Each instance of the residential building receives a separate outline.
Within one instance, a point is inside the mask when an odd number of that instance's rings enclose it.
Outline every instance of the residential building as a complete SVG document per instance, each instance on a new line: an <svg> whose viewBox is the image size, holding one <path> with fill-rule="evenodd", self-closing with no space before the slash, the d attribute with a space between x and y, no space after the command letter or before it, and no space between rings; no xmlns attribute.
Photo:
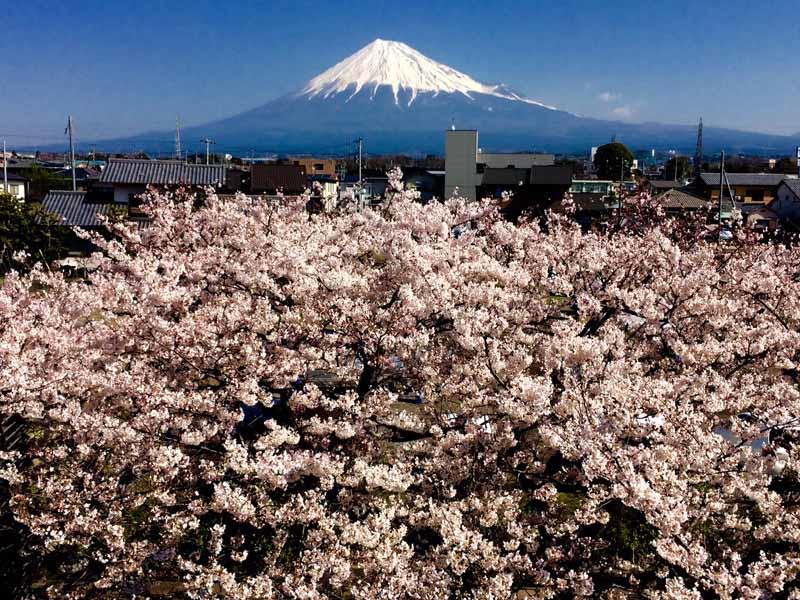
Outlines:
<svg viewBox="0 0 800 600"><path fill-rule="evenodd" d="M478 132L474 130L448 130L446 134L445 147L445 170L444 193L445 199L453 196L457 189L460 196L469 200L477 200L477 187L485 185L490 188L509 185L506 181L506 177L513 177L512 173L500 174L496 171L507 169L531 170L535 167L554 166L554 156L549 154L527 153L483 153L478 146ZM484 175L490 173L489 178L484 182ZM497 182L497 176L503 181Z"/></svg>
<svg viewBox="0 0 800 600"><path fill-rule="evenodd" d="M516 219L524 212L542 213L553 203L561 200L570 188L572 181L572 167L568 165L545 165L528 168L486 168L482 174L481 183L477 188L478 198L488 197L501 198L505 192L511 194L504 207L504 212L509 219Z"/></svg>
<svg viewBox="0 0 800 600"><path fill-rule="evenodd" d="M266 193L270 195L280 193L287 195L301 195L307 188L307 179L305 167L301 165L277 164L254 164L251 168L251 176L250 187L252 192L258 194Z"/></svg>
<svg viewBox="0 0 800 600"><path fill-rule="evenodd" d="M610 180L573 180L569 190L571 194L576 194L580 193L585 194L598 194L603 197L610 196L614 191L616 183Z"/></svg>
<svg viewBox="0 0 800 600"><path fill-rule="evenodd" d="M651 194L655 196L663 193L669 190L682 188L686 185L684 181L649 179L648 182Z"/></svg>
<svg viewBox="0 0 800 600"><path fill-rule="evenodd" d="M774 201L770 204L770 208L778 215L779 219L785 222L792 230L796 230L800 229L800 179L791 179L787 178L782 181L778 187Z"/></svg>
<svg viewBox="0 0 800 600"><path fill-rule="evenodd" d="M337 178L336 163L335 159L323 159L311 157L293 157L289 159L292 165L303 166L308 177L319 176L325 176L331 178Z"/></svg>
<svg viewBox="0 0 800 600"><path fill-rule="evenodd" d="M209 165L191 164L178 160L111 159L100 176L99 187L113 190L113 203L118 204L131 204L137 202L139 196L151 186L160 187L176 187L180 186L197 189L208 187L223 187L226 181L226 168L222 165Z"/></svg>
<svg viewBox="0 0 800 600"><path fill-rule="evenodd" d="M6 191L13 197L24 202L28 197L28 179L15 173L6 173L7 188ZM4 191L3 188L3 184L2 173L0 173L0 192Z"/></svg>
<svg viewBox="0 0 800 600"><path fill-rule="evenodd" d="M414 167L408 167L403 170L403 181L407 189L414 190L420 194L420 200L425 203L430 201L435 198L442 199L444 196L444 191L445 171L431 170Z"/></svg>
<svg viewBox="0 0 800 600"><path fill-rule="evenodd" d="M744 204L770 204L775 197L778 187L786 176L782 174L760 173L726 173L727 182L730 186L735 200ZM720 173L701 173L700 177L693 183L693 187L697 188L701 195L714 202L718 201L720 186ZM723 195L728 195L727 185Z"/></svg>
<svg viewBox="0 0 800 600"><path fill-rule="evenodd" d="M767 207L762 205L745 206L753 210L743 211L743 217L748 227L767 233L775 231L777 229L780 219L779 215L774 211Z"/></svg>
<svg viewBox="0 0 800 600"><path fill-rule="evenodd" d="M321 188L321 195L325 198L338 198L339 194L339 182L337 178L324 175L312 175L308 177L309 189L313 190L317 183Z"/></svg>
<svg viewBox="0 0 800 600"><path fill-rule="evenodd" d="M673 188L663 192L655 198L667 214L679 214L699 210L709 210L711 206L711 201L680 189Z"/></svg>

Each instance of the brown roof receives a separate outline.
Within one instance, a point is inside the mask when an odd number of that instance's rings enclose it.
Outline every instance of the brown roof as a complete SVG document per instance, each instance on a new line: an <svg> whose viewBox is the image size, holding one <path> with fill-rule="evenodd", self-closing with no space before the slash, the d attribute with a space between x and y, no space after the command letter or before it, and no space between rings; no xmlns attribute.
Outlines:
<svg viewBox="0 0 800 600"><path fill-rule="evenodd" d="M306 173L305 168L301 165L255 164L251 170L251 190L255 192L267 191L272 192L282 190L286 193L299 193L305 190L306 186Z"/></svg>
<svg viewBox="0 0 800 600"><path fill-rule="evenodd" d="M671 189L656 197L659 203L663 208L672 209L696 209L707 208L710 206L710 202L702 198L678 189Z"/></svg>

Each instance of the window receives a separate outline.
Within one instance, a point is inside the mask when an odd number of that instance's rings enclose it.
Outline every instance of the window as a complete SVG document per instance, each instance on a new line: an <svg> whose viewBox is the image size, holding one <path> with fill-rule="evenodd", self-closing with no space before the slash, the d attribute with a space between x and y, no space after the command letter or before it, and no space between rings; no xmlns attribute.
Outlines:
<svg viewBox="0 0 800 600"><path fill-rule="evenodd" d="M764 199L764 190L758 189L747 189L745 192L746 201L756 203L763 203Z"/></svg>
<svg viewBox="0 0 800 600"><path fill-rule="evenodd" d="M313 170L316 171L323 171L324 169L324 164L320 163L317 163L313 164Z"/></svg>

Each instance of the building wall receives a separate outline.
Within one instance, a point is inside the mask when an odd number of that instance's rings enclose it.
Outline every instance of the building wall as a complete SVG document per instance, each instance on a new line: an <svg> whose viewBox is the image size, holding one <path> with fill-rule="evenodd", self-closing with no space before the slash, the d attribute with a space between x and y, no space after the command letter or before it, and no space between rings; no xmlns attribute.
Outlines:
<svg viewBox="0 0 800 600"><path fill-rule="evenodd" d="M737 200L745 203L768 204L773 201L775 194L775 188L771 186L730 186ZM719 188L715 187L711 189L711 200L719 200ZM763 200L754 197L753 192L755 191L763 193ZM724 196L728 197L727 185L724 190Z"/></svg>
<svg viewBox="0 0 800 600"><path fill-rule="evenodd" d="M310 157L299 157L290 159L293 164L297 165L304 166L307 175L323 175L334 178L337 177L336 166L336 161L333 159L322 159Z"/></svg>
<svg viewBox="0 0 800 600"><path fill-rule="evenodd" d="M477 165L478 137L478 131L452 130L446 132L445 157L445 199L452 197L458 188L459 195L473 202L476 198L476 189L479 179L476 169Z"/></svg>
<svg viewBox="0 0 800 600"><path fill-rule="evenodd" d="M8 192L15 198L19 200L26 200L25 182L16 182L8 181ZM3 189L3 183L1 178L0 181L0 191L4 190Z"/></svg>
<svg viewBox="0 0 800 600"><path fill-rule="evenodd" d="M555 164L555 157L551 154L529 153L484 153L480 152L477 157L477 162L484 164L490 168L511 168L529 169L534 166L550 166Z"/></svg>
<svg viewBox="0 0 800 600"><path fill-rule="evenodd" d="M778 189L776 200L769 207L782 219L787 219L795 221L800 220L800 199L791 192L786 185L781 185Z"/></svg>
<svg viewBox="0 0 800 600"><path fill-rule="evenodd" d="M142 185L114 185L114 202L118 204L128 204L130 200L130 195L133 194L137 195L146 192L146 186Z"/></svg>

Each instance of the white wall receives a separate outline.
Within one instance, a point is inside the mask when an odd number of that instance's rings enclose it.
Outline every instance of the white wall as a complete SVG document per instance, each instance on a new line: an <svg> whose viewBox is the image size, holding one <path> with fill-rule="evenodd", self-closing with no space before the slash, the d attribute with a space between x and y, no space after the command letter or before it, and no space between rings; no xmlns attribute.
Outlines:
<svg viewBox="0 0 800 600"><path fill-rule="evenodd" d="M19 200L25 200L26 197L25 192L25 186L24 182L14 182L8 181L8 192L14 197ZM3 183L1 178L0 181L0 191L4 190L3 189Z"/></svg>
<svg viewBox="0 0 800 600"><path fill-rule="evenodd" d="M142 185L114 185L114 202L120 204L128 204L129 202L130 194L141 194L146 191L146 187Z"/></svg>
<svg viewBox="0 0 800 600"><path fill-rule="evenodd" d="M787 219L796 220L800 219L800 199L792 193L786 185L781 184L778 188L775 200L770 204L769 208L773 210L782 219Z"/></svg>

